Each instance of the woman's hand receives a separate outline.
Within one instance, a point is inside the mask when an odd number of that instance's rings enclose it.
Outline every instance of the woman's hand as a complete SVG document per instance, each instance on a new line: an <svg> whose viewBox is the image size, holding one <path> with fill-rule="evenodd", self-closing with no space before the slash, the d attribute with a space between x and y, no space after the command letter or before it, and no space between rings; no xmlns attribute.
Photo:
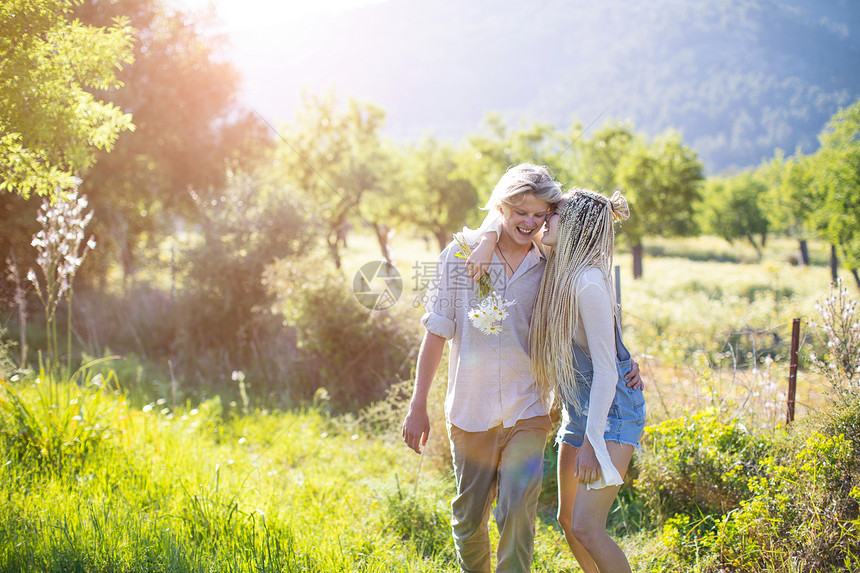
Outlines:
<svg viewBox="0 0 860 573"><path fill-rule="evenodd" d="M583 445L578 450L574 465L574 476L578 478L581 483L586 484L592 483L601 477L601 469L593 448L586 436Z"/></svg>
<svg viewBox="0 0 860 573"><path fill-rule="evenodd" d="M477 246L472 250L471 254L466 261L466 273L477 283L483 274L489 270L497 240L497 234L493 231L488 231L482 235Z"/></svg>
<svg viewBox="0 0 860 573"><path fill-rule="evenodd" d="M627 379L627 387L636 390L644 390L645 386L644 380L640 377L640 369L638 364L635 360L631 359L631 368L629 373L625 375L625 379Z"/></svg>

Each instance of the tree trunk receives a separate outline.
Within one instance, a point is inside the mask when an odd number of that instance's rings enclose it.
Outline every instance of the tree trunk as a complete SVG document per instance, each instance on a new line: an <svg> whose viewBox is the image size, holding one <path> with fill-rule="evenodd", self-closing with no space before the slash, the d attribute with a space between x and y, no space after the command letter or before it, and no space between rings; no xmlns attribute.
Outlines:
<svg viewBox="0 0 860 573"><path fill-rule="evenodd" d="M135 273L135 264L134 255L132 251L132 247L124 240L121 246L120 258L123 274L122 282L124 291L128 291L133 281Z"/></svg>
<svg viewBox="0 0 860 573"><path fill-rule="evenodd" d="M337 270L341 270L342 264L340 255L339 251L339 247L340 241L336 235L332 237L330 236L327 241L329 251L332 257L334 263Z"/></svg>
<svg viewBox="0 0 860 573"><path fill-rule="evenodd" d="M830 264L832 282L838 280L838 258L836 249L836 245L831 244L830 257Z"/></svg>
<svg viewBox="0 0 860 573"><path fill-rule="evenodd" d="M633 275L634 279L640 279L643 274L643 243L638 242L632 246L631 250L633 255Z"/></svg>
<svg viewBox="0 0 860 573"><path fill-rule="evenodd" d="M798 262L800 266L809 266L810 263L809 258L809 253L807 241L806 239L799 239L799 249Z"/></svg>
<svg viewBox="0 0 860 573"><path fill-rule="evenodd" d="M766 248L766 243L767 235L764 231L762 234L761 232L761 248Z"/></svg>
<svg viewBox="0 0 860 573"><path fill-rule="evenodd" d="M393 267L394 265L391 247L391 240L394 235L395 230L387 225L378 225L374 224L373 226L380 248L381 254L385 262L388 266Z"/></svg>
<svg viewBox="0 0 860 573"><path fill-rule="evenodd" d="M20 358L19 368L23 369L26 367L27 351L27 340L26 336L27 322L27 302L25 290L22 285L21 279L14 250L10 248L10 256L7 260L7 264L11 272L10 278L14 284L14 303L17 308L18 313L20 349L21 353Z"/></svg>
<svg viewBox="0 0 860 573"><path fill-rule="evenodd" d="M851 272L853 277L854 277L856 285L858 289L859 292L860 290L860 275L858 275L858 270L856 269L852 269Z"/></svg>
<svg viewBox="0 0 860 573"><path fill-rule="evenodd" d="M751 235L747 235L747 239L749 242L754 248L757 254L757 257L758 261L761 261L763 254L761 249L755 240L755 238Z"/></svg>
<svg viewBox="0 0 860 573"><path fill-rule="evenodd" d="M434 229L433 233L438 243L440 252L444 250L452 239L451 235L443 231L438 229Z"/></svg>
<svg viewBox="0 0 860 573"><path fill-rule="evenodd" d="M346 249L347 247L347 235L349 230L351 226L346 222L341 222L337 228L337 242L341 248Z"/></svg>

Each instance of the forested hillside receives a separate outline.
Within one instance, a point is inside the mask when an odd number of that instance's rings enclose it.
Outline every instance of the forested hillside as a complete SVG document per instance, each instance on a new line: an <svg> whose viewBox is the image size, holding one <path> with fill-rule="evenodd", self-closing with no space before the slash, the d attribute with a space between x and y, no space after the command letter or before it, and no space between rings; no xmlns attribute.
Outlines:
<svg viewBox="0 0 860 573"><path fill-rule="evenodd" d="M275 58L248 68L249 79L263 70L276 74L268 79L270 108L288 119L303 87L318 91L332 86L340 93L374 102L388 111L387 131L396 138L413 138L429 132L454 139L477 129L486 111L500 111L509 123L538 120L566 127L575 117L585 125L610 118L630 119L637 128L653 135L670 127L679 128L711 173L757 164L779 147L790 153L799 145L808 153L817 147L816 136L831 115L860 96L860 51L857 37L860 6L844 0L686 0L524 3L512 0L461 3L454 0L430 2L385 2L356 10L331 21L311 23L290 41L299 57Z"/></svg>

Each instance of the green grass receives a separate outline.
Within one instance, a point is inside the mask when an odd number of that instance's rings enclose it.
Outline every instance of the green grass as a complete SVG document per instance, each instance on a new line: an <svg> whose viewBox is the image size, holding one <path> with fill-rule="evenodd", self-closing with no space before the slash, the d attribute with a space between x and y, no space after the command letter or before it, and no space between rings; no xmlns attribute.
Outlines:
<svg viewBox="0 0 860 573"><path fill-rule="evenodd" d="M413 486L416 459L406 455L403 446L368 436L353 424L332 420L318 410L268 413L259 411L247 416L223 418L220 403L213 399L193 409L128 408L123 397L110 395L116 405L95 422L112 431L85 455L73 449L64 454L78 463L47 473L33 456L9 461L0 470L0 514L6 516L0 523L0 571L246 571L435 571L448 569L436 552L423 549L420 543L406 544L392 523L392 497L398 489L412 502L407 511L415 512L446 497L445 484L431 477ZM16 409L9 397L28 393L27 385L7 387L3 397L3 412ZM65 384L56 384L57 396L73 391ZM40 422L50 421L53 413L45 411ZM67 423L71 435L75 421Z"/></svg>
<svg viewBox="0 0 860 573"><path fill-rule="evenodd" d="M332 418L316 407L289 412L256 411L246 416L225 416L217 398L195 407L172 410L156 403L137 409L129 406L123 395L44 381L54 396L77 395L78 404L88 404L97 398L103 405L98 418L87 421L108 431L89 450L67 449L61 452L71 462L48 472L38 455L8 459L0 470L0 571L457 571L450 533L450 501L453 483L448 472L408 451L392 432L370 435L352 418ZM574 564L550 515L539 521L535 571L570 570ZM14 411L18 403L34 401L32 380L5 385L0 408L4 413ZM56 408L48 408L31 420L34 426L51 422ZM77 432L74 419L59 428L71 437ZM6 434L7 447L15 443L16 434ZM492 540L497 541L495 527L491 522Z"/></svg>
<svg viewBox="0 0 860 573"><path fill-rule="evenodd" d="M0 480L0 571L387 571L457 571L448 529L453 484L442 410L446 365L443 361L432 394L433 435L424 459L409 452L398 437L405 403L401 395L360 414L330 417L324 403L283 411L253 409L246 415L215 397L198 404L185 403L173 408L170 396L134 396L117 385L132 383L167 392L162 385L146 381L146 367L113 365L132 380L116 379L100 364L102 385L93 384L95 369L70 383L30 378L4 385L0 394L0 426L4 450ZM804 349L815 339L807 324L816 300L828 295L829 271L821 265L801 269L787 262L788 242L772 241L762 263L711 252L705 243L661 243L667 256L646 256L644 279L632 280L630 254L619 253L625 338L646 374L650 424L713 405L764 428L782 424L790 319L804 317ZM662 535L650 530L634 487L624 487L609 524L637 571L660 569ZM553 452L550 446L536 535L535 571L577 571L577 567L554 520ZM436 245L404 234L395 238L395 253L406 291L398 303L417 321L424 310L411 305L420 288L415 265L436 261ZM355 232L344 255L344 274L350 278L363 263L379 258L375 240L369 233ZM819 379L804 368L798 380L801 417L823 403Z"/></svg>

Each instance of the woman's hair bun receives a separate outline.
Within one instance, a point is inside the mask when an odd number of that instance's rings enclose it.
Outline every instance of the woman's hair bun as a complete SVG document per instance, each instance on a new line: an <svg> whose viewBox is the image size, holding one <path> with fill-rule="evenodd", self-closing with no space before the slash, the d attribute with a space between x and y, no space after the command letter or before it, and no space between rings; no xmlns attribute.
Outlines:
<svg viewBox="0 0 860 573"><path fill-rule="evenodd" d="M616 190L609 200L609 204L613 220L617 222L628 219L630 215L629 206L625 197L621 194L620 190Z"/></svg>

